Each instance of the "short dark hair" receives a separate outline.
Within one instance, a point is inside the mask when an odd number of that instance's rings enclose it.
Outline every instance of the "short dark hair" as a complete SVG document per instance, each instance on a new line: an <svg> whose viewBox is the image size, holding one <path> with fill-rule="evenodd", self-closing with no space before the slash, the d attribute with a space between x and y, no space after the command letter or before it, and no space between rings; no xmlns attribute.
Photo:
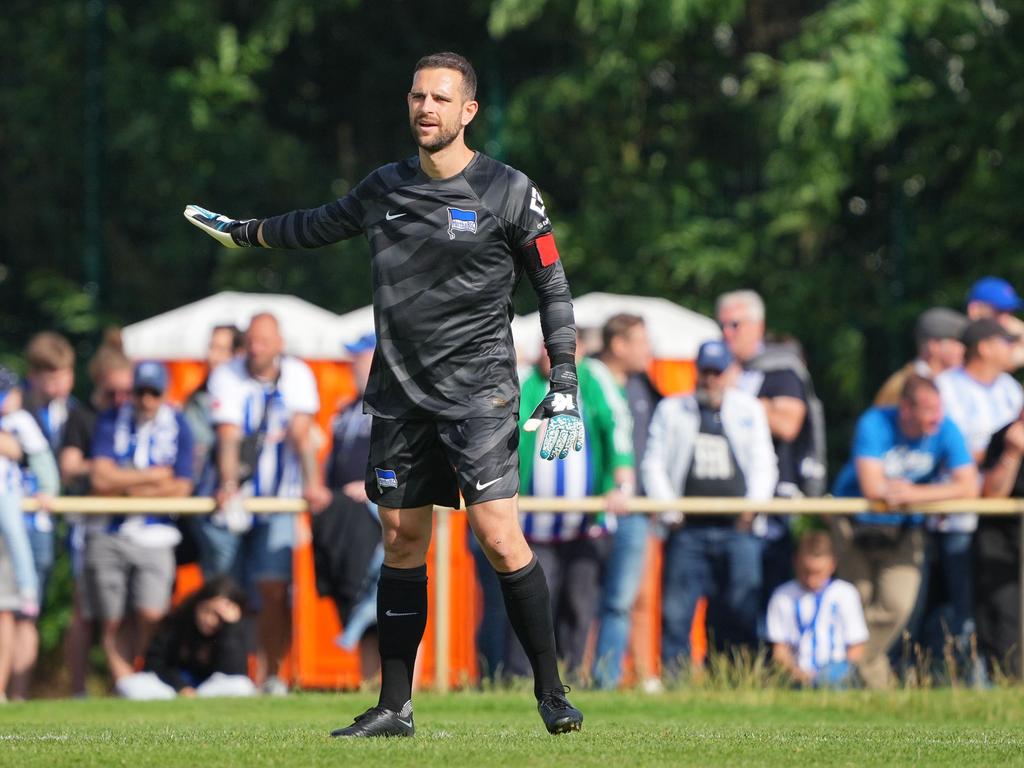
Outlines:
<svg viewBox="0 0 1024 768"><path fill-rule="evenodd" d="M614 338L625 336L630 330L636 326L644 324L644 319L638 315L626 313L619 313L609 318L604 325L602 329L602 344L605 351L609 350L611 342Z"/></svg>
<svg viewBox="0 0 1024 768"><path fill-rule="evenodd" d="M244 333L236 326L232 324L219 324L214 326L211 332L211 337L218 332L229 332L231 335L231 345L232 351L236 353L244 349Z"/></svg>
<svg viewBox="0 0 1024 768"><path fill-rule="evenodd" d="M458 72L463 76L462 87L463 94L467 101L475 99L477 84L477 76L471 63L462 55L452 52L439 52L422 57L415 66L414 73L424 69L432 69L437 68L450 69Z"/></svg>
<svg viewBox="0 0 1024 768"><path fill-rule="evenodd" d="M913 374L908 377L902 387L900 399L905 400L912 404L916 404L917 400L917 393L922 390L929 390L938 393L939 391L937 385L933 380L918 374Z"/></svg>

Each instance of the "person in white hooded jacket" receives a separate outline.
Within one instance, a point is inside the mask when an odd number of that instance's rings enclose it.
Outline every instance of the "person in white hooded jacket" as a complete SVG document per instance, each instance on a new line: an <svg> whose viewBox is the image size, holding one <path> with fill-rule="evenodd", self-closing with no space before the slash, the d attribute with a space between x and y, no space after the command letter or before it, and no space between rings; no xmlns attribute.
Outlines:
<svg viewBox="0 0 1024 768"><path fill-rule="evenodd" d="M697 358L698 380L695 394L664 399L654 413L641 470L648 496L659 500L683 497L745 497L752 500L771 500L779 474L766 415L757 399L733 387L738 370L727 347L717 340L702 344ZM690 658L690 629L700 596L709 597L709 621L716 644L722 648L756 644L762 582L761 539L755 532L754 514L732 516L667 513L663 518L669 527L665 545L662 605L662 660L668 673L677 672Z"/></svg>

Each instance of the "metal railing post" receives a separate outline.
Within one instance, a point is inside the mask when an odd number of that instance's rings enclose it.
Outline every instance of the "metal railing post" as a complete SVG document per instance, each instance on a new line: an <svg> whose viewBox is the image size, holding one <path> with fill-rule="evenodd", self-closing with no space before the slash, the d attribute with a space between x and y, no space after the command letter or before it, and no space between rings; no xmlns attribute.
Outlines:
<svg viewBox="0 0 1024 768"><path fill-rule="evenodd" d="M434 591L435 603L434 619L435 651L435 675L434 688L439 692L447 692L450 686L450 674L451 554L450 509L441 507L435 507L435 520L436 524L434 545L435 551L434 575L435 587Z"/></svg>

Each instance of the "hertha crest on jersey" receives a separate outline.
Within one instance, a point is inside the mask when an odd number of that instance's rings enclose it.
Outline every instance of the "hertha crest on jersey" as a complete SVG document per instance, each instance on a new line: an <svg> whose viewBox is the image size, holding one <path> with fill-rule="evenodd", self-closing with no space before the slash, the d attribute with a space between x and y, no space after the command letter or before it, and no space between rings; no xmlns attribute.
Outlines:
<svg viewBox="0 0 1024 768"><path fill-rule="evenodd" d="M458 208L448 207L448 232L450 239L455 239L457 232L467 232L475 235L477 232L477 212L470 210L463 210Z"/></svg>

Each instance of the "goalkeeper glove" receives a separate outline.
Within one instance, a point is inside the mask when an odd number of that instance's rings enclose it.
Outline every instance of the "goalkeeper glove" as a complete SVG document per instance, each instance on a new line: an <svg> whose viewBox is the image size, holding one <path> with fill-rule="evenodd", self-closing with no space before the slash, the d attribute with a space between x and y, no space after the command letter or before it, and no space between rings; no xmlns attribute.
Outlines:
<svg viewBox="0 0 1024 768"><path fill-rule="evenodd" d="M184 211L184 215L188 221L209 235L228 248L251 247L262 247L257 237L261 219L235 220L194 205L188 205Z"/></svg>
<svg viewBox="0 0 1024 768"><path fill-rule="evenodd" d="M549 419L540 450L540 457L552 461L556 456L562 460L567 457L571 448L579 451L583 449L584 429L578 406L578 384L575 364L563 363L552 367L549 379L549 392L524 425L524 430L531 432L537 430L544 419Z"/></svg>

